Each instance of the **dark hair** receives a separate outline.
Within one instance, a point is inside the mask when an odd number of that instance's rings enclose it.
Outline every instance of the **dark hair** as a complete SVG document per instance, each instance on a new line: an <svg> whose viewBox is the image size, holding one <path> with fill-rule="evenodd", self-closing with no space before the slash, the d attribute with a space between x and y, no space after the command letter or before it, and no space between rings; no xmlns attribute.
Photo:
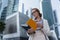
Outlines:
<svg viewBox="0 0 60 40"><path fill-rule="evenodd" d="M38 12L39 16L42 17L42 15L39 10L40 9L35 8L31 9L36 11L34 12ZM33 16L33 13L32 14Z"/></svg>

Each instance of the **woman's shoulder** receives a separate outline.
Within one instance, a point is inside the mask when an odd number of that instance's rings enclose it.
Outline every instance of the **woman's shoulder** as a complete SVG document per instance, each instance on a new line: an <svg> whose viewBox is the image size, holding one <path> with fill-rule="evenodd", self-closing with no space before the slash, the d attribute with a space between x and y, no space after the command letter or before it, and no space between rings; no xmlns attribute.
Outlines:
<svg viewBox="0 0 60 40"><path fill-rule="evenodd" d="M43 19L43 21L49 21L47 19Z"/></svg>

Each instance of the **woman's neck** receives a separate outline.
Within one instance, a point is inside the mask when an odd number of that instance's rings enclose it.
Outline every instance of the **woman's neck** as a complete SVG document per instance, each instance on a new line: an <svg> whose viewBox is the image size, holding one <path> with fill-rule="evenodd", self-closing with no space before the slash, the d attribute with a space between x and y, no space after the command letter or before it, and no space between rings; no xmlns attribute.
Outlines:
<svg viewBox="0 0 60 40"><path fill-rule="evenodd" d="M36 20L39 21L41 20L41 17L39 15Z"/></svg>

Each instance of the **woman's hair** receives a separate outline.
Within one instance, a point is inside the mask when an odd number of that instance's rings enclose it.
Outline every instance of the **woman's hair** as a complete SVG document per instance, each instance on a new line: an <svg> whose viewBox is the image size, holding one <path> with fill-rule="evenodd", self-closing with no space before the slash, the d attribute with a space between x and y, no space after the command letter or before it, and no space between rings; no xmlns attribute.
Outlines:
<svg viewBox="0 0 60 40"><path fill-rule="evenodd" d="M36 11L34 12L38 12L39 16L42 17L42 15L39 10L40 9L35 8L31 9ZM32 14L33 16L33 13Z"/></svg>

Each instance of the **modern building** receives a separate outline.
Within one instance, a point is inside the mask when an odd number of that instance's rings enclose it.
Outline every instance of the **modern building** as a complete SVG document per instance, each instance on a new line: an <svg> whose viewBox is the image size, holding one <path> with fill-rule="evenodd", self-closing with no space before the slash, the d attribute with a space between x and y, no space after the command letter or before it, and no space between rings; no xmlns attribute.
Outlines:
<svg viewBox="0 0 60 40"><path fill-rule="evenodd" d="M13 12L12 13L13 10L14 0L8 0L8 4L7 11L8 9L7 14L7 16L11 15Z"/></svg>
<svg viewBox="0 0 60 40"><path fill-rule="evenodd" d="M49 23L49 27L50 26L54 24L53 14L52 11L51 0L43 0L42 3L42 8L43 14L43 18L47 19Z"/></svg>
<svg viewBox="0 0 60 40"><path fill-rule="evenodd" d="M28 18L29 20L28 16L25 15L21 13L17 12L7 17L5 23L6 23L6 27L4 31L3 40L27 40L28 38L28 37L25 30L22 28L21 24L25 24L27 20ZM23 18L23 19L22 20L22 18Z"/></svg>
<svg viewBox="0 0 60 40"><path fill-rule="evenodd" d="M44 19L47 19L50 27L51 31L54 31L58 37L58 28L54 26L57 26L54 24L56 24L58 20L57 19L56 11L53 11L52 4L54 1L52 0L41 0L40 3L40 9L43 11L41 11ZM56 39L58 38L56 37L55 37ZM53 1L52 3L50 2ZM57 1L56 0L56 2L57 2ZM53 3L53 5L54 5L54 4Z"/></svg>
<svg viewBox="0 0 60 40"><path fill-rule="evenodd" d="M4 9L4 7L7 7L7 0L6 1L5 3L5 0L0 0L0 20L1 18L2 12Z"/></svg>
<svg viewBox="0 0 60 40"><path fill-rule="evenodd" d="M31 8L26 11L26 15L30 18L32 18L32 14L31 16L32 12L32 8Z"/></svg>
<svg viewBox="0 0 60 40"><path fill-rule="evenodd" d="M24 23L25 21L24 19L22 20L21 18L22 18L21 16L26 17L24 16L24 13L20 13L20 12L18 12L18 6L19 6L19 2L20 0L17 1L17 0L8 0L8 6L7 6L7 9L5 8L5 10L4 11L7 10L6 12L6 20L5 19L6 27L3 33L5 34L3 35L3 40L27 40L28 37L25 31L23 28L21 28L21 22ZM25 9L22 7L23 10ZM5 13L5 12L2 12ZM24 6L24 5L23 5ZM22 14L22 15L21 14ZM4 18L3 18L4 19ZM21 21L20 20L21 20ZM24 20L24 21L23 20Z"/></svg>
<svg viewBox="0 0 60 40"><path fill-rule="evenodd" d="M24 3L22 3L22 12L24 15Z"/></svg>
<svg viewBox="0 0 60 40"><path fill-rule="evenodd" d="M2 0L0 0L0 11L1 11ZM1 17L1 13L0 12L0 17Z"/></svg>
<svg viewBox="0 0 60 40"><path fill-rule="evenodd" d="M2 0L0 0L0 9L1 11Z"/></svg>
<svg viewBox="0 0 60 40"><path fill-rule="evenodd" d="M59 19L60 15L60 7L59 3L60 5L60 0L41 0L40 3L40 9L42 10L43 18L47 19L51 30L54 30L58 38L60 38L60 35L59 37L60 33L60 17Z"/></svg>
<svg viewBox="0 0 60 40"><path fill-rule="evenodd" d="M2 2L0 6L1 6L0 13L0 19L4 20L6 16L7 6L8 5L7 2L8 4L7 0L3 0L0 2Z"/></svg>
<svg viewBox="0 0 60 40"><path fill-rule="evenodd" d="M18 6L19 0L18 1L16 0L4 0L0 1L0 18L3 19L7 19L4 17L12 15L13 13L18 11Z"/></svg>
<svg viewBox="0 0 60 40"><path fill-rule="evenodd" d="M60 0L51 0L52 7L53 15L55 16L56 15L55 19L54 17L54 22L57 24L55 25L58 31L57 30L58 38L60 38ZM57 19L57 20L56 21L56 19Z"/></svg>

